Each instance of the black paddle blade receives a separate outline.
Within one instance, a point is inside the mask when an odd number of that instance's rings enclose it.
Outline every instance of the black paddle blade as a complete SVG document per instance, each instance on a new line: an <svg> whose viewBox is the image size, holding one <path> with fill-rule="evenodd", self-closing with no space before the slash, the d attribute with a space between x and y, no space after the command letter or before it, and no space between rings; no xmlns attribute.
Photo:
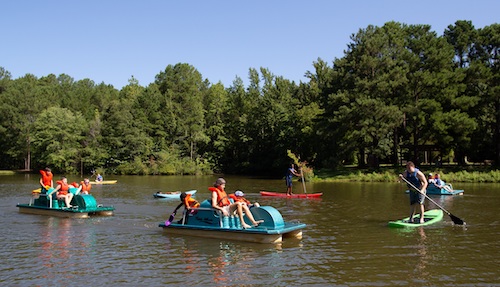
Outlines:
<svg viewBox="0 0 500 287"><path fill-rule="evenodd" d="M465 225L466 223L464 221L450 213L449 215L451 219L454 223L454 224L459 225Z"/></svg>

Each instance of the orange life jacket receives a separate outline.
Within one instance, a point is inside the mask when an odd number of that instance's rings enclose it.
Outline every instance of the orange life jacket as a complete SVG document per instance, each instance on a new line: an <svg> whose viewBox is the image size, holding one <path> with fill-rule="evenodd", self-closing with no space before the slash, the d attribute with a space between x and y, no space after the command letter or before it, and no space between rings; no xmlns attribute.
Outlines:
<svg viewBox="0 0 500 287"><path fill-rule="evenodd" d="M58 191L57 194L60 195L64 195L68 194L69 186L69 184L65 183L61 180L57 181L57 184L62 186L61 187Z"/></svg>
<svg viewBox="0 0 500 287"><path fill-rule="evenodd" d="M92 187L90 182L87 184L86 185L84 181L81 181L81 185L82 187L81 191L85 191L90 192L91 188Z"/></svg>
<svg viewBox="0 0 500 287"><path fill-rule="evenodd" d="M207 188L211 191L216 193L217 195L217 205L221 207L226 206L231 204L231 202L230 202L226 192L223 190L213 187L212 187Z"/></svg>
<svg viewBox="0 0 500 287"><path fill-rule="evenodd" d="M191 197L191 194L187 194L183 201L184 204L186 208L198 208L200 205L198 201Z"/></svg>
<svg viewBox="0 0 500 287"><path fill-rule="evenodd" d="M239 197L234 194L230 194L229 196L235 203L238 202L243 202L248 205L252 204L251 203L251 202L246 199L245 198L240 196L241 197Z"/></svg>
<svg viewBox="0 0 500 287"><path fill-rule="evenodd" d="M49 186L50 188L53 177L53 176L52 172L48 172L44 170L40 170L40 172L42 176L42 180L43 186Z"/></svg>

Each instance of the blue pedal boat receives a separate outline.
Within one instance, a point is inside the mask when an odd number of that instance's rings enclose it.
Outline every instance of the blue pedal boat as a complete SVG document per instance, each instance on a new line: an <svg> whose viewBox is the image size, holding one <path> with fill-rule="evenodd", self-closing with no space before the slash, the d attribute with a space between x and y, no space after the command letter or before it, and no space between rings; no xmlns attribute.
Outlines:
<svg viewBox="0 0 500 287"><path fill-rule="evenodd" d="M451 192L447 190L444 188L440 188L432 184L429 184L426 190L426 194L429 195L463 195L464 191L464 190L453 189L451 185L448 184L448 185L452 191ZM410 190L409 190L404 191L409 194Z"/></svg>
<svg viewBox="0 0 500 287"><path fill-rule="evenodd" d="M289 238L302 239L302 231L306 226L306 224L293 222L285 222L280 212L273 207L269 206L252 207L251 211L256 221L261 220L265 221L254 228L243 229L237 216L225 217L221 216L220 211L212 208L211 204L209 200L204 200L197 209L192 212L184 211L180 220L170 224L160 223L158 227L162 227L164 232L168 234L187 235L192 236L221 239L237 240L242 241L258 243L279 243L283 241L283 238ZM250 222L244 221L250 225Z"/></svg>
<svg viewBox="0 0 500 287"><path fill-rule="evenodd" d="M115 208L112 206L104 206L97 203L94 197L90 194L79 194L77 188L70 188L69 192L75 194L71 202L72 208L67 208L65 205L64 200L59 200L55 199L54 188L51 188L47 190L33 190L29 204L17 204L20 213L44 215L68 218L87 218L91 216L113 216Z"/></svg>
<svg viewBox="0 0 500 287"><path fill-rule="evenodd" d="M451 192L447 190L444 188L440 188L430 183L426 190L427 192L427 194L440 195L462 195L464 192L464 190L453 189L451 185L448 185L452 191Z"/></svg>

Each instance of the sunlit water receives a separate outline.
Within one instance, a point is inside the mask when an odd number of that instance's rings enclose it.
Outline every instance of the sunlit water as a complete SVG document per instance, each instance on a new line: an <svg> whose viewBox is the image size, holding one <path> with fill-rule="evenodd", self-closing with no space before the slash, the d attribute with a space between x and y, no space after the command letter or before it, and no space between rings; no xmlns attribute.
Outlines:
<svg viewBox="0 0 500 287"><path fill-rule="evenodd" d="M447 214L442 222L428 227L407 230L387 228L387 221L408 216L409 207L404 185L396 183L361 184L357 183L307 183L307 192L324 192L321 199L292 199L261 197L258 190L284 191L284 181L241 177L228 177L227 191L242 189L249 200L276 207L287 221L299 221L307 224L302 240L287 240L278 245L256 244L236 241L167 235L157 225L166 220L178 204L178 200L159 200L152 197L156 191L165 191L197 189L196 198L201 201L210 197L207 187L213 183L216 177L153 177L127 176L108 178L119 180L115 185L94 186L92 192L98 203L116 206L114 217L95 217L87 219L68 219L18 213L16 203L28 203L32 189L37 188L38 176L17 175L13 176L0 176L1 265L0 270L0 285L5 286L199 286L349 286L500 286L499 272L500 262L499 225L500 185L486 184L454 184L455 188L465 189L465 195L450 197L432 196L435 201L456 216L468 222L466 227L454 226ZM303 192L302 186L297 182L293 188L296 193ZM76 176L68 181L80 181Z"/></svg>

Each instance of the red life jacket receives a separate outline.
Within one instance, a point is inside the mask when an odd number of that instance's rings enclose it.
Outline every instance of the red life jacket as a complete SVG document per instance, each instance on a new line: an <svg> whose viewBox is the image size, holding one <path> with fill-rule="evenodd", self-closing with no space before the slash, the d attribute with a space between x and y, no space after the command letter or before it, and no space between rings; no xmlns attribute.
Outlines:
<svg viewBox="0 0 500 287"><path fill-rule="evenodd" d="M217 195L217 205L221 207L226 206L231 204L231 202L230 202L226 192L217 188L213 187L212 187L207 188L211 191L216 193Z"/></svg>
<svg viewBox="0 0 500 287"><path fill-rule="evenodd" d="M64 195L68 194L69 186L70 185L66 183L66 184L61 180L57 181L57 184L62 186L61 187L58 191L57 194L60 195Z"/></svg>
<svg viewBox="0 0 500 287"><path fill-rule="evenodd" d="M81 191L85 191L90 192L91 188L92 187L90 182L87 184L86 185L84 181L81 181L81 185L82 187Z"/></svg>
<svg viewBox="0 0 500 287"><path fill-rule="evenodd" d="M248 205L252 204L251 203L251 202L246 199L245 198L240 196L241 197L239 197L234 194L230 194L229 196L235 203L238 202L243 202Z"/></svg>
<svg viewBox="0 0 500 287"><path fill-rule="evenodd" d="M40 172L42 176L42 180L43 186L51 186L51 182L53 178L53 176L52 172L48 172L44 170L40 170Z"/></svg>

